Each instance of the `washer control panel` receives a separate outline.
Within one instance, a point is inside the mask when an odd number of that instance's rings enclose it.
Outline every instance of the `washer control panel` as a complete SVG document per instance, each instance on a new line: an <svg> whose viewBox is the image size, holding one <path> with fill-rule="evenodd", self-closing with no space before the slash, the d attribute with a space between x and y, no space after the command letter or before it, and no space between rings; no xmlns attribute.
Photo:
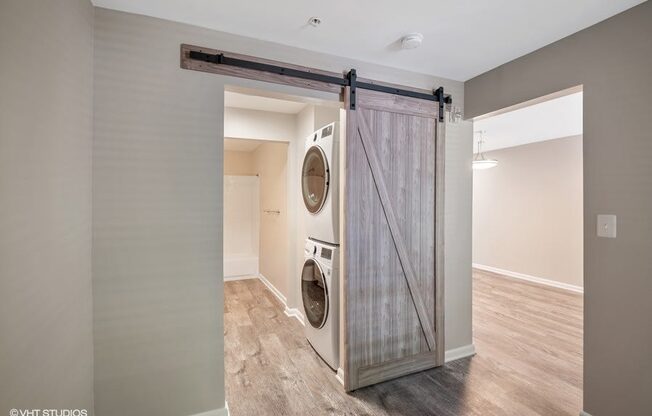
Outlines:
<svg viewBox="0 0 652 416"><path fill-rule="evenodd" d="M308 239L305 243L304 248L304 255L307 257L313 258L318 261L324 266L331 268L338 268L338 247Z"/></svg>

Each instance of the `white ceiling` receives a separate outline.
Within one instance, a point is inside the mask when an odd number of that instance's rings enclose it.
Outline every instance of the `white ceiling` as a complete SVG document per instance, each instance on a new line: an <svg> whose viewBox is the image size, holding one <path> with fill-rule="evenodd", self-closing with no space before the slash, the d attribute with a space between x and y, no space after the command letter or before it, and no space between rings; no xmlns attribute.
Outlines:
<svg viewBox="0 0 652 416"><path fill-rule="evenodd" d="M258 148L264 141L255 140L247 139L240 139L224 138L224 150L233 151L252 152Z"/></svg>
<svg viewBox="0 0 652 416"><path fill-rule="evenodd" d="M579 92L526 107L477 121L473 125L474 131L483 130L486 141L483 145L483 150L488 151L582 134L583 130L583 93ZM475 133L474 151L477 151L477 144L478 134Z"/></svg>
<svg viewBox="0 0 652 416"><path fill-rule="evenodd" d="M306 107L306 103L291 101L255 95L245 94L229 91L225 91L224 95L225 103L225 107L239 108L266 111L290 114L297 114Z"/></svg>
<svg viewBox="0 0 652 416"><path fill-rule="evenodd" d="M295 0L258 1L244 0L92 0L96 6L152 16L312 50L463 81L592 25L642 2L638 0L471 0L462 1L440 0L339 0L317 1ZM425 36L422 47L412 50L400 50L398 39L411 32L420 32ZM307 25L307 20L312 16L322 17L322 24L317 28Z"/></svg>

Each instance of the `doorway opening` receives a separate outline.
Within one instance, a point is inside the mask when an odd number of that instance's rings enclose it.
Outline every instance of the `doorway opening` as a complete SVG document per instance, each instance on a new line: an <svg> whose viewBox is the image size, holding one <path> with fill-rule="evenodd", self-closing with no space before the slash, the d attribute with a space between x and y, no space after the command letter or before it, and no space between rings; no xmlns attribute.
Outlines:
<svg viewBox="0 0 652 416"><path fill-rule="evenodd" d="M305 414L315 408L312 396L329 383L333 392L344 391L335 374L340 362L328 366L307 340L306 333L319 302L312 302L306 308L302 293L302 278L305 273L304 247L308 236L305 219L307 212L302 183L307 137L320 128L340 121L341 102L292 95L261 89L254 89L233 86L224 88L224 227L223 231L224 269L225 376L227 401L233 412L239 414L253 414L264 408L279 414ZM337 318L335 330L339 330L339 311L325 308L322 319L330 322L328 314ZM314 172L307 178L311 185L316 185L319 179ZM309 390L292 388L299 385L307 386ZM316 191L307 196L319 199ZM282 392L283 403L278 402Z"/></svg>
<svg viewBox="0 0 652 416"><path fill-rule="evenodd" d="M340 357L329 362L339 375L345 390L349 392L422 370L444 366L445 358L444 297L444 208L445 114L453 99L444 92L444 87L424 89L359 78L353 67L345 74L189 45L181 44L181 68L228 76L237 85L265 85L260 89L284 93L303 88L314 98L315 93L335 98L338 109L344 104L340 125L346 144L333 154L345 155L345 169L320 169L319 163L310 163L302 171L302 189L307 211L316 216L310 222L312 242L330 244L345 253L340 258L332 247L316 247L306 241L304 252L287 262L291 265L305 253L329 264L333 275L339 272L331 267L338 265L345 275L340 292L340 307L322 308L320 302L339 291L322 289L328 284L323 272L309 266L301 272L302 284L307 279L316 296L309 299L317 308L311 324L318 331L329 326L320 317L323 310L340 311ZM324 209L328 204L328 188L338 184L335 172L344 186L338 209ZM306 325L306 335L317 352L327 343L331 349L337 348L331 338L324 339ZM286 297L285 314L303 318L301 311L289 305L297 305L297 291L290 289ZM337 129L336 122L311 133L312 141L327 141ZM325 219L339 211L340 227ZM377 316L401 316L398 322L388 319L377 320ZM294 217L300 225L300 216L288 215L290 225ZM299 154L296 144L288 153ZM314 162L320 153L312 153ZM295 238L294 243L300 243L303 238ZM319 118L316 110L312 121ZM362 327L371 328L368 334ZM298 281L290 279L290 286Z"/></svg>
<svg viewBox="0 0 652 416"><path fill-rule="evenodd" d="M512 371L505 383L519 383L528 378L536 379L536 387L523 393L521 399L526 407L545 406L545 414L579 414L582 408L583 329L583 172L582 87L577 87L496 113L474 119L472 260L473 264L473 327L476 361L486 358L509 365Z"/></svg>

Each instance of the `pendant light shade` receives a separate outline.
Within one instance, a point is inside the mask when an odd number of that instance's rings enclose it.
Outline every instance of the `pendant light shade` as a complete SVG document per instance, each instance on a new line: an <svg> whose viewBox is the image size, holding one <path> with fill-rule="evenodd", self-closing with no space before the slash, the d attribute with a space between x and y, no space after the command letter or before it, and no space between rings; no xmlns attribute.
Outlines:
<svg viewBox="0 0 652 416"><path fill-rule="evenodd" d="M472 170L484 170L492 168L498 166L498 161L494 159L487 159L482 151L481 147L484 142L484 131L478 131L475 133L479 133L478 146L478 152L474 156L472 163Z"/></svg>
<svg viewBox="0 0 652 416"><path fill-rule="evenodd" d="M492 168L497 166L498 165L498 161L493 159L481 159L479 160L474 160L472 163L472 168L475 170L483 170Z"/></svg>

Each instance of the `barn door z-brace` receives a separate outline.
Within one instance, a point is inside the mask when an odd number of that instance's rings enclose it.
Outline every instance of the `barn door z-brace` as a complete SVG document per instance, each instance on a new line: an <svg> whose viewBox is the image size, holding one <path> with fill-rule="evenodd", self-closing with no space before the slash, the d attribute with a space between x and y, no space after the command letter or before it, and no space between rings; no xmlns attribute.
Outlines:
<svg viewBox="0 0 652 416"><path fill-rule="evenodd" d="M231 66L297 78L339 85L343 87L350 87L350 110L356 110L356 90L357 88L387 93L402 96L438 102L439 113L438 118L440 122L444 121L445 104L452 104L452 97L444 93L444 88L440 87L436 89L430 94L383 85L367 82L361 82L357 80L356 69L351 69L346 76L340 77L275 65L225 56L224 54L212 54L196 51L190 51L188 57L191 59L215 64Z"/></svg>

